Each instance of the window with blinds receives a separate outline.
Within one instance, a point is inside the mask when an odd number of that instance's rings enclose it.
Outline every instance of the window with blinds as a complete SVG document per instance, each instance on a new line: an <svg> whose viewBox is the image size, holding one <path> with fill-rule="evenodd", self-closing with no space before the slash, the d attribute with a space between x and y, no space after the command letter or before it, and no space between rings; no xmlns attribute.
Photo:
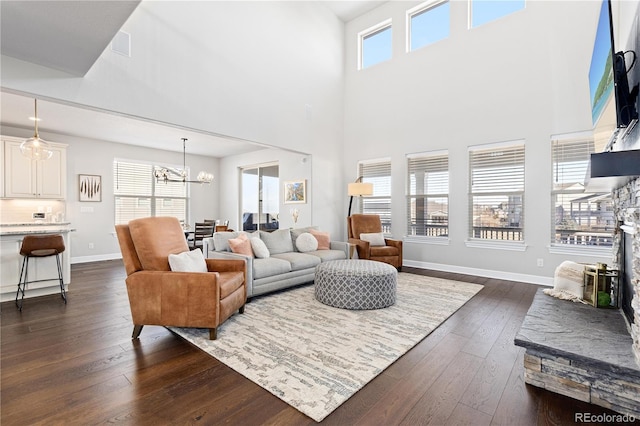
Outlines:
<svg viewBox="0 0 640 426"><path fill-rule="evenodd" d="M611 247L615 222L611 193L594 193L585 191L585 180L587 173L590 156L594 151L594 140L552 140L552 166L553 172L552 195L552 220L553 226L551 238L552 244L559 245L582 246L598 246Z"/></svg>
<svg viewBox="0 0 640 426"><path fill-rule="evenodd" d="M362 162L358 163L358 175L363 177L362 182L373 183L373 195L358 197L359 208L362 213L367 214L375 214L380 216L384 234L391 234L391 164L390 160L376 160L378 161Z"/></svg>
<svg viewBox="0 0 640 426"><path fill-rule="evenodd" d="M523 205L524 197L524 174L525 146L523 141L472 147L469 150L470 181L470 237L485 240L502 240L523 241L524 211Z"/></svg>
<svg viewBox="0 0 640 426"><path fill-rule="evenodd" d="M156 183L153 173L155 169L161 166L145 163L138 163L126 160L114 160L113 166L115 207L115 224L124 224L136 218L155 216L173 216L184 222L187 218L188 200L188 187L186 183L170 182L162 182Z"/></svg>
<svg viewBox="0 0 640 426"><path fill-rule="evenodd" d="M418 154L407 156L408 174L407 217L407 235L414 236L441 237L448 237L448 211L449 179L448 152L444 151Z"/></svg>

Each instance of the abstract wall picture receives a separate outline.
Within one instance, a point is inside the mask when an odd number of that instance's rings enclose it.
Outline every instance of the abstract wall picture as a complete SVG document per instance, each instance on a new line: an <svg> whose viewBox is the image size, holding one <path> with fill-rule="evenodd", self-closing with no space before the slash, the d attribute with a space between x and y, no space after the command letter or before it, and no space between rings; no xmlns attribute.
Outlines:
<svg viewBox="0 0 640 426"><path fill-rule="evenodd" d="M97 175L91 175L79 174L79 201L84 202L101 202L102 195L101 176Z"/></svg>
<svg viewBox="0 0 640 426"><path fill-rule="evenodd" d="M296 181L290 181L284 183L284 204L299 203L306 203L306 180L300 180Z"/></svg>

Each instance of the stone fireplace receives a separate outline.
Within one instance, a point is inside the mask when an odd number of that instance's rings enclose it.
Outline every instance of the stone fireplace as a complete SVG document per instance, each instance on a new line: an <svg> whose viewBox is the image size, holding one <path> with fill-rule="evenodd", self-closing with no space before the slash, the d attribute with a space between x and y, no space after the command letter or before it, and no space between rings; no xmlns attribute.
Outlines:
<svg viewBox="0 0 640 426"><path fill-rule="evenodd" d="M547 296L539 289L514 341L515 345L524 347L525 383L610 409L640 420L640 178L636 178L612 191L614 210L618 223L614 236L612 267L620 271L619 293L621 309L602 309L579 303L573 303Z"/></svg>
<svg viewBox="0 0 640 426"><path fill-rule="evenodd" d="M613 244L613 268L620 270L620 285L621 307L630 325L630 330L633 343L632 349L636 359L636 363L640 366L640 178L636 178L620 188L613 191L614 212L619 224L616 229Z"/></svg>

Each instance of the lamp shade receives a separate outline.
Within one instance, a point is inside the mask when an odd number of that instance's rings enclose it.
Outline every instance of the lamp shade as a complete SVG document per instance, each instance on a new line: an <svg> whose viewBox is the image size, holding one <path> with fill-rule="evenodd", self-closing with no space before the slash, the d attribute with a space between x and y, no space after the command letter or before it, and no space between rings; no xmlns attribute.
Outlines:
<svg viewBox="0 0 640 426"><path fill-rule="evenodd" d="M373 195L373 183L355 182L348 184L348 196L354 196Z"/></svg>

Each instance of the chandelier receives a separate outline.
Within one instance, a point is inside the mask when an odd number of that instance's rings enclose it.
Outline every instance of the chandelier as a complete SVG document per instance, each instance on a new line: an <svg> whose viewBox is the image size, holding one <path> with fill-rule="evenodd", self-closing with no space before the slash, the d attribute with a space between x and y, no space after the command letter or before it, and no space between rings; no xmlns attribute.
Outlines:
<svg viewBox="0 0 640 426"><path fill-rule="evenodd" d="M183 142L183 169L169 168L166 167L154 170L154 176L157 182L164 182L166 183L171 182L210 184L214 178L213 174L203 171L198 173L196 180L188 180L188 173L186 167L186 144L187 138L180 138Z"/></svg>
<svg viewBox="0 0 640 426"><path fill-rule="evenodd" d="M34 136L22 142L20 146L20 150L23 155L33 160L46 160L51 158L53 153L49 143L39 137L38 130L37 101L37 99L34 99L34 105L35 113L34 117L35 129Z"/></svg>

